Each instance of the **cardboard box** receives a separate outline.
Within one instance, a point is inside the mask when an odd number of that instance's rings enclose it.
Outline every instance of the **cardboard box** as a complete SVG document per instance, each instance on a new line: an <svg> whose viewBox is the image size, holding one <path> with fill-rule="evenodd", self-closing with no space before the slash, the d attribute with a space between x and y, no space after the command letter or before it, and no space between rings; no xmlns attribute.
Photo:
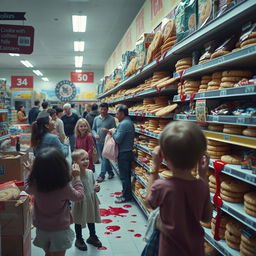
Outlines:
<svg viewBox="0 0 256 256"><path fill-rule="evenodd" d="M1 237L2 243L2 256L31 256L31 231L29 230L25 235L13 236L3 236Z"/></svg>
<svg viewBox="0 0 256 256"><path fill-rule="evenodd" d="M1 235L4 236L8 236L23 235L27 233L31 228L32 218L32 214L30 208L29 201L28 197L24 202L24 203L16 207L17 200L0 201L0 215L1 231Z"/></svg>
<svg viewBox="0 0 256 256"><path fill-rule="evenodd" d="M4 182L14 180L25 180L28 174L23 165L23 163L29 159L29 153L27 152L0 152L0 154L7 155L12 155L15 157L11 158L4 158L0 157L0 182Z"/></svg>

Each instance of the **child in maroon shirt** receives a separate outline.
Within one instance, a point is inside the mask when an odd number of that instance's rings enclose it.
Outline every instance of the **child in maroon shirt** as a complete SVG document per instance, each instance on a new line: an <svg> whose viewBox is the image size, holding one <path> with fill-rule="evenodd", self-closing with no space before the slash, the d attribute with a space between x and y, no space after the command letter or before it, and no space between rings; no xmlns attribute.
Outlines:
<svg viewBox="0 0 256 256"><path fill-rule="evenodd" d="M159 256L204 256L204 232L199 221L209 222L212 215L208 184L206 180L206 171L209 161L208 156L205 155L206 149L206 140L200 128L195 124L187 122L179 121L168 124L160 136L160 145L154 149L153 156L153 167L149 181L148 191L148 195L146 199L148 206L154 209L160 207L160 215L158 228L160 229ZM158 179L158 171L163 158L166 160L168 167L173 173L173 177L164 180ZM193 177L190 171L198 165L199 179Z"/></svg>

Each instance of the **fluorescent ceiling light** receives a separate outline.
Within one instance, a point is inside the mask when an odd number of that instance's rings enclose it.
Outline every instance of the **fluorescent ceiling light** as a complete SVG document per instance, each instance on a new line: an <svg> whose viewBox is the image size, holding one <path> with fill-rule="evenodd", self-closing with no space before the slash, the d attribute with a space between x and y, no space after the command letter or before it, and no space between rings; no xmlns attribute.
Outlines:
<svg viewBox="0 0 256 256"><path fill-rule="evenodd" d="M17 54L9 53L10 56L20 56L20 54Z"/></svg>
<svg viewBox="0 0 256 256"><path fill-rule="evenodd" d="M20 62L24 65L29 68L29 67L33 67L33 66L29 61L25 60L21 60Z"/></svg>
<svg viewBox="0 0 256 256"><path fill-rule="evenodd" d="M43 74L38 70L33 70L34 73L38 76L43 76Z"/></svg>
<svg viewBox="0 0 256 256"><path fill-rule="evenodd" d="M87 16L76 15L72 15L72 22L73 28L73 32L85 32L86 30L86 28Z"/></svg>
<svg viewBox="0 0 256 256"><path fill-rule="evenodd" d="M46 82L48 82L50 80L46 77L42 77L42 80Z"/></svg>
<svg viewBox="0 0 256 256"><path fill-rule="evenodd" d="M82 70L80 69L76 69L75 72L82 72Z"/></svg>
<svg viewBox="0 0 256 256"><path fill-rule="evenodd" d="M74 51L79 52L83 52L84 50L84 45L85 45L84 41L74 41Z"/></svg>
<svg viewBox="0 0 256 256"><path fill-rule="evenodd" d="M77 68L81 68L83 63L83 56L75 56L75 67Z"/></svg>

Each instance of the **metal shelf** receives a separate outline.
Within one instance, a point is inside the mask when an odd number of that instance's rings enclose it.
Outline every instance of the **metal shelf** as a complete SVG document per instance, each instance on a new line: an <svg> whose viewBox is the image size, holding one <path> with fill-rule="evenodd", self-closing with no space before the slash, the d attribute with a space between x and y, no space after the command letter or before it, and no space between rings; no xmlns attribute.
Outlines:
<svg viewBox="0 0 256 256"><path fill-rule="evenodd" d="M7 135L1 136L0 137L0 141L2 141L9 138L10 135L8 134Z"/></svg>
<svg viewBox="0 0 256 256"><path fill-rule="evenodd" d="M8 113L9 112L8 109L0 109L0 113Z"/></svg>
<svg viewBox="0 0 256 256"><path fill-rule="evenodd" d="M240 165L234 165L229 164L225 165L222 171L222 173L223 173L238 179L250 184L256 186L256 174L254 174L253 175L252 170L244 169L242 169ZM213 164L214 160L212 159L210 159L209 167L213 168Z"/></svg>
<svg viewBox="0 0 256 256"><path fill-rule="evenodd" d="M213 123L217 123L230 124L237 125L252 126L256 126L256 116L249 117L245 116L241 116L223 115L207 115L206 122ZM197 122L196 115L177 114L174 116L174 120L181 120L190 121Z"/></svg>
<svg viewBox="0 0 256 256"><path fill-rule="evenodd" d="M135 162L145 169L146 171L150 171L150 167L146 164L140 161L139 159L135 158Z"/></svg>
<svg viewBox="0 0 256 256"><path fill-rule="evenodd" d="M159 117L154 115L150 113L136 112L129 112L129 116L135 117L148 118L152 118L167 119L173 118L174 114L169 115L162 117L163 116ZM115 115L117 113L115 112L109 112L107 113Z"/></svg>
<svg viewBox="0 0 256 256"><path fill-rule="evenodd" d="M159 135L155 133L150 132L144 129L135 128L135 132L140 134L145 135L149 137L156 138L154 139L159 139Z"/></svg>
<svg viewBox="0 0 256 256"><path fill-rule="evenodd" d="M250 85L248 86L244 86L231 88L219 90L209 91L204 92L200 93L196 93L194 100L203 99L211 99L220 98L235 97L239 97L252 96L256 95L256 85ZM174 102L181 102L180 97L180 95L175 95L173 99ZM185 101L190 101L190 95L186 95L186 97Z"/></svg>
<svg viewBox="0 0 256 256"><path fill-rule="evenodd" d="M256 218L245 213L244 208L242 203L233 203L227 202L223 200L223 203L221 209L247 226L255 231L256 231ZM213 203L213 198L214 194L212 193L210 193L211 199Z"/></svg>
<svg viewBox="0 0 256 256"><path fill-rule="evenodd" d="M219 132L215 132L206 130L203 130L205 136L209 139L223 142L240 146L256 149L256 139L255 137L251 137L240 135L236 135Z"/></svg>
<svg viewBox="0 0 256 256"><path fill-rule="evenodd" d="M134 198L137 203L138 204L140 208L147 218L148 218L150 214L148 210L145 208L143 204L134 192L132 192Z"/></svg>
<svg viewBox="0 0 256 256"><path fill-rule="evenodd" d="M140 176L138 175L134 172L134 174L133 174L136 179L145 187L149 186L148 185L146 181Z"/></svg>
<svg viewBox="0 0 256 256"><path fill-rule="evenodd" d="M216 241L213 237L212 232L211 234L211 229L206 229L208 228L203 227L205 234L205 240L211 244L214 247L222 254L226 256L239 256L240 254L240 252L233 249L229 247L228 246L225 241L225 240Z"/></svg>

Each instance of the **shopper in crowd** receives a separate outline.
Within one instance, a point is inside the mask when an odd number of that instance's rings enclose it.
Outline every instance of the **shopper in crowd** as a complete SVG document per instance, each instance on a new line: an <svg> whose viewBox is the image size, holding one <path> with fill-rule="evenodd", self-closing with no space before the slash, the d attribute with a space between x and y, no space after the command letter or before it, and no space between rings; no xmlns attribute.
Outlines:
<svg viewBox="0 0 256 256"><path fill-rule="evenodd" d="M61 143L57 135L51 133L54 129L54 123L49 113L43 113L40 118L39 116L37 119L32 125L31 142L31 146L34 150L34 154L37 156L39 151L47 147L53 147L57 149L61 152L62 152L65 157L67 157L69 153L69 139L66 137L64 140L64 144Z"/></svg>
<svg viewBox="0 0 256 256"><path fill-rule="evenodd" d="M41 101L37 100L34 102L34 106L29 112L28 117L28 121L31 126L33 122L37 120L36 119L37 117L40 112L40 102Z"/></svg>
<svg viewBox="0 0 256 256"><path fill-rule="evenodd" d="M60 139L63 144L64 142L64 140L66 136L65 134L63 120L62 122L61 118L63 115L63 109L59 107L57 107L55 108L56 112L56 116L55 125L56 132L57 132Z"/></svg>
<svg viewBox="0 0 256 256"><path fill-rule="evenodd" d="M17 113L17 123L20 124L25 124L27 123L27 119L28 119L25 112L25 107L22 105L21 104L18 108Z"/></svg>
<svg viewBox="0 0 256 256"><path fill-rule="evenodd" d="M71 247L74 239L74 233L70 228L72 218L70 212L69 200L74 201L82 200L84 196L84 188L80 178L80 167L76 164L72 165L73 186L70 185L71 178L69 172L69 167L63 155L57 150L53 148L45 148L35 158L31 172L26 183L26 192L32 195L34 200L33 224L36 228L36 236L33 242L34 245L43 249L46 255L57 256L65 256L65 251Z"/></svg>
<svg viewBox="0 0 256 256"><path fill-rule="evenodd" d="M157 227L160 231L160 238L158 256L164 256L177 255L182 256L195 255L200 256L204 256L204 232L199 221L210 222L212 215L212 211L208 184L206 174L208 167L209 159L206 153L206 138L200 129L196 124L188 122L179 121L168 124L160 136L160 145L155 148L153 152L153 164L148 184L148 194L146 200L147 206L153 209L160 208L160 214ZM164 158L169 168L172 172L172 177L168 179L159 179L158 172ZM197 165L200 178L198 179L192 176L191 172Z"/></svg>
<svg viewBox="0 0 256 256"><path fill-rule="evenodd" d="M98 106L98 105L94 103L91 108L91 111L87 114L85 118L88 122L89 123L91 128L92 128L94 119L95 119L95 117L99 115Z"/></svg>
<svg viewBox="0 0 256 256"><path fill-rule="evenodd" d="M45 112L46 114L49 107L49 105L47 101L43 101L45 102L42 102L41 106L42 104L42 110L38 115L39 118L45 114Z"/></svg>
<svg viewBox="0 0 256 256"><path fill-rule="evenodd" d="M77 110L76 107L76 106L73 102L71 105L71 109L72 113L75 113L79 118L80 116L80 115Z"/></svg>
<svg viewBox="0 0 256 256"><path fill-rule="evenodd" d="M57 117L56 110L52 108L50 108L47 110L47 114L48 112L51 118L52 122L54 125L53 130L52 128L51 133L56 134L59 138L59 136L56 130L56 121Z"/></svg>
<svg viewBox="0 0 256 256"><path fill-rule="evenodd" d="M108 178L111 179L114 177L114 174L110 163L109 160L102 157L102 153L106 135L108 133L109 129L115 128L116 126L115 120L112 116L108 114L108 104L106 103L101 103L100 106L100 115L96 117L95 118L93 123L92 132L96 142L97 151L101 160L101 172L98 178L97 179L98 182L102 182L105 178L105 174L108 173Z"/></svg>
<svg viewBox="0 0 256 256"><path fill-rule="evenodd" d="M78 117L75 113L72 113L71 109L71 105L68 103L66 103L63 107L65 114L66 115L63 115L61 119L62 119L64 126L64 130L67 137L68 135L69 141L70 139L70 144L71 150L73 153L75 142L75 137L74 133L76 124L79 118Z"/></svg>
<svg viewBox="0 0 256 256"><path fill-rule="evenodd" d="M75 149L81 149L85 150L88 154L89 158L89 164L88 168L94 172L95 170L94 164L93 161L93 153L95 146L93 139L93 137L91 133L91 129L89 123L84 118L80 118L77 123L75 129Z"/></svg>
<svg viewBox="0 0 256 256"><path fill-rule="evenodd" d="M100 223L101 221L99 207L99 200L95 192L100 192L100 186L95 183L93 172L87 167L90 165L89 156L87 152L82 149L77 149L72 154L72 160L79 165L80 169L80 177L83 184L85 188L84 200L74 203L72 209L72 213L74 220L75 225L76 239L75 246L79 249L83 251L87 251L87 246L83 239L82 234L82 230L87 224L89 231L90 235L86 242L96 247L101 247L102 245L96 234L95 227L95 223Z"/></svg>
<svg viewBox="0 0 256 256"><path fill-rule="evenodd" d="M120 178L122 183L122 195L116 199L115 203L123 203L132 200L131 183L131 166L133 159L133 147L135 135L135 129L133 123L128 115L128 109L126 105L121 105L117 107L117 112L116 116L119 121L119 126L118 124L116 131L112 135L113 138L118 145L119 150L118 159L118 166L120 174Z"/></svg>
<svg viewBox="0 0 256 256"><path fill-rule="evenodd" d="M83 118L86 118L87 114L91 112L92 109L90 108L92 107L91 104L86 104L84 109Z"/></svg>

